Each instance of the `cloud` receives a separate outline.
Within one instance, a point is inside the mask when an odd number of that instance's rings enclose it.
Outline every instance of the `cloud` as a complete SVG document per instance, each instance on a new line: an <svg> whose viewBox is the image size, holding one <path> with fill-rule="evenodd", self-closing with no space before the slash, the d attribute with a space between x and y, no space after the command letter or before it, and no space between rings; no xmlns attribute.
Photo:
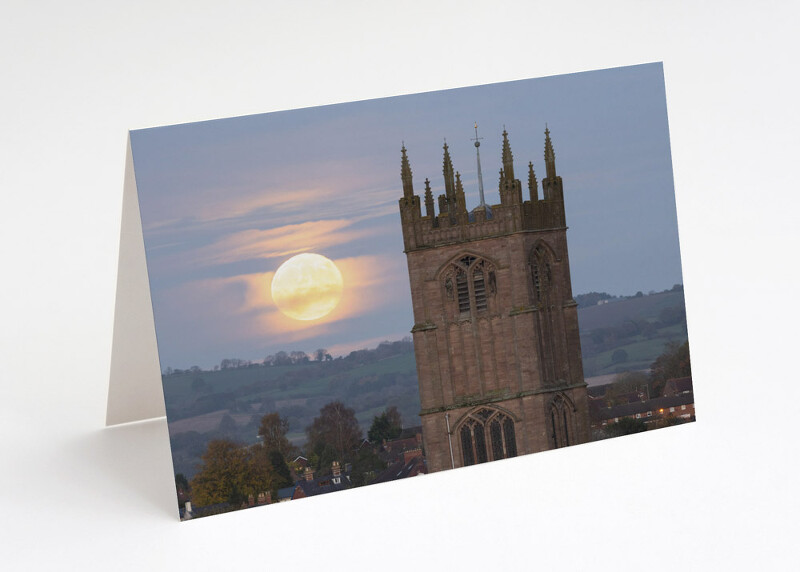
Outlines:
<svg viewBox="0 0 800 572"><path fill-rule="evenodd" d="M204 223L246 217L256 212L266 210L275 214L293 211L297 209L314 203L319 204L331 200L334 193L331 188L308 188L276 192L272 190L263 189L251 190L249 196L239 196L235 201L231 199L231 193L216 189L205 193L198 211L193 215L197 220Z"/></svg>
<svg viewBox="0 0 800 572"><path fill-rule="evenodd" d="M322 220L285 225L267 230L250 229L234 233L196 251L196 257L205 265L222 264L254 259L268 259L289 256L308 251L323 251L333 246L365 238L376 231L364 229L360 230L350 229L354 221L341 219L334 220Z"/></svg>

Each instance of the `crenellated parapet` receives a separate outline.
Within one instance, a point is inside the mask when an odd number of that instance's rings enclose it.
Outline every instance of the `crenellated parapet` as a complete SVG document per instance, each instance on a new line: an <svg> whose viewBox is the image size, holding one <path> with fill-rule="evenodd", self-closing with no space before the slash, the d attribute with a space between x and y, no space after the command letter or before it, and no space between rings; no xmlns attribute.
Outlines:
<svg viewBox="0 0 800 572"><path fill-rule="evenodd" d="M528 199L523 198L522 182L514 176L513 155L505 128L502 135L502 168L499 175L498 188L501 203L494 205L481 205L468 212L464 191L459 172L454 170L447 143L444 144L443 171L445 193L437 196L438 215L436 211L429 180L425 180L425 214L422 213L420 196L414 194L411 170L405 146L401 149L401 176L404 194L399 203L406 252L460 242L479 240L521 232L561 229L566 227L562 180L555 172L555 157L549 129L545 129L545 164L546 176L541 182L541 199L532 161L528 165ZM479 146L476 126L476 148Z"/></svg>

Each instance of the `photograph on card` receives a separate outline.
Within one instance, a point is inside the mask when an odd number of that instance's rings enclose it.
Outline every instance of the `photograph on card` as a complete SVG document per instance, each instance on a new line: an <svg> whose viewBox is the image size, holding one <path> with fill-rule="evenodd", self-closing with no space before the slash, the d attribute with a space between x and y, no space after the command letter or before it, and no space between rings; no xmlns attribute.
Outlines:
<svg viewBox="0 0 800 572"><path fill-rule="evenodd" d="M185 520L498 461L515 471L515 457L693 422L695 417L663 68L655 63L131 131L130 135L180 515Z"/></svg>

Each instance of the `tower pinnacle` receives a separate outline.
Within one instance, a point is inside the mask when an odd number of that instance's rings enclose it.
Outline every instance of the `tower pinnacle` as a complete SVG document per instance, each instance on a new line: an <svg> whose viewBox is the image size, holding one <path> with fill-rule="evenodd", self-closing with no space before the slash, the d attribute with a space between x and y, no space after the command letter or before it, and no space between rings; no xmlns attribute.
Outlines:
<svg viewBox="0 0 800 572"><path fill-rule="evenodd" d="M426 177L425 182L425 193L424 198L426 210L426 214L431 220L435 217L433 196L432 193L429 180Z"/></svg>
<svg viewBox="0 0 800 572"><path fill-rule="evenodd" d="M545 151L544 155L546 170L546 175L547 179L556 177L555 158L552 142L550 138L550 132L546 123L545 138Z"/></svg>
<svg viewBox="0 0 800 572"><path fill-rule="evenodd" d="M529 162L528 184L530 193L530 201L534 202L538 201L538 184L532 162Z"/></svg>
<svg viewBox="0 0 800 572"><path fill-rule="evenodd" d="M448 145L447 145L446 140L443 147L444 151L443 166L443 172L445 184L445 193L448 198L454 197L455 193L455 189L454 172L451 157L450 157Z"/></svg>
<svg viewBox="0 0 800 572"><path fill-rule="evenodd" d="M411 198L413 194L412 174L406 152L406 149L403 142L401 149L401 178L403 186L404 196L406 198Z"/></svg>
<svg viewBox="0 0 800 572"><path fill-rule="evenodd" d="M508 134L504 127L503 134L502 157L503 168L506 179L510 181L514 181L513 157L508 139Z"/></svg>

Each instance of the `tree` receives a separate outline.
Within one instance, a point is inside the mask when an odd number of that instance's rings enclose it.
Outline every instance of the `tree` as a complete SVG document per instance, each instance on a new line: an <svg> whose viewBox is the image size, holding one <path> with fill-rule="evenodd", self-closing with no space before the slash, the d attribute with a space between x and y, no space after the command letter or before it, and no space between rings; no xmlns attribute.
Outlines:
<svg viewBox="0 0 800 572"><path fill-rule="evenodd" d="M629 402L626 398L629 394L636 392L643 396L648 396L648 379L647 375L641 372L633 371L627 371L616 375L614 382L606 387L604 398L606 405L610 407L616 405Z"/></svg>
<svg viewBox="0 0 800 572"><path fill-rule="evenodd" d="M289 429L289 420L280 416L276 411L263 416L261 419L258 434L262 439L262 444L267 452L276 451L286 458L294 454L295 448L291 443L286 436Z"/></svg>
<svg viewBox="0 0 800 572"><path fill-rule="evenodd" d="M618 349L613 352L611 359L613 364L622 363L628 360L628 354L626 350L622 349Z"/></svg>
<svg viewBox="0 0 800 572"><path fill-rule="evenodd" d="M402 433L402 420L399 412L395 406L390 406L379 415L374 417L372 424L368 432L368 438L370 442L377 443L382 442L384 439L389 440L397 438Z"/></svg>
<svg viewBox="0 0 800 572"><path fill-rule="evenodd" d="M607 435L610 437L615 437L642 432L647 430L647 426L642 420L629 417L623 417L618 422L606 426L605 430Z"/></svg>
<svg viewBox="0 0 800 572"><path fill-rule="evenodd" d="M356 486L362 486L370 483L375 477L377 472L384 470L388 465L373 451L371 447L363 447L359 452L357 457L352 467L351 478L352 483Z"/></svg>
<svg viewBox="0 0 800 572"><path fill-rule="evenodd" d="M274 485L275 489L286 487L292 485L293 481L290 470L283 455L278 451L274 450L268 453L268 459L275 473L276 479Z"/></svg>
<svg viewBox="0 0 800 572"><path fill-rule="evenodd" d="M259 462L251 450L227 439L211 440L203 456L200 470L191 481L192 499L197 506L206 506L226 502L237 506L246 501L249 495L257 496L259 492L272 490L276 475L270 463Z"/></svg>
<svg viewBox="0 0 800 572"><path fill-rule="evenodd" d="M325 359L327 354L327 350L323 348L319 348L314 352L314 356L316 360L316 361L321 362Z"/></svg>
<svg viewBox="0 0 800 572"><path fill-rule="evenodd" d="M691 376L691 365L689 351L688 341L679 346L676 342L671 342L667 344L665 352L658 356L651 366L651 380L653 391L653 395L660 395L668 379Z"/></svg>
<svg viewBox="0 0 800 572"><path fill-rule="evenodd" d="M295 350L290 353L290 359L293 364L298 364L307 363L309 360L308 356L303 351Z"/></svg>
<svg viewBox="0 0 800 572"><path fill-rule="evenodd" d="M321 408L320 413L306 429L308 440L308 449L320 456L320 466L322 466L322 454L326 446L335 451L340 462L349 461L352 457L352 453L362 440L362 431L356 419L354 410L345 406L342 402L337 400L328 404Z"/></svg>
<svg viewBox="0 0 800 572"><path fill-rule="evenodd" d="M183 473L176 473L175 478L176 488L186 490L190 487L188 481Z"/></svg>

